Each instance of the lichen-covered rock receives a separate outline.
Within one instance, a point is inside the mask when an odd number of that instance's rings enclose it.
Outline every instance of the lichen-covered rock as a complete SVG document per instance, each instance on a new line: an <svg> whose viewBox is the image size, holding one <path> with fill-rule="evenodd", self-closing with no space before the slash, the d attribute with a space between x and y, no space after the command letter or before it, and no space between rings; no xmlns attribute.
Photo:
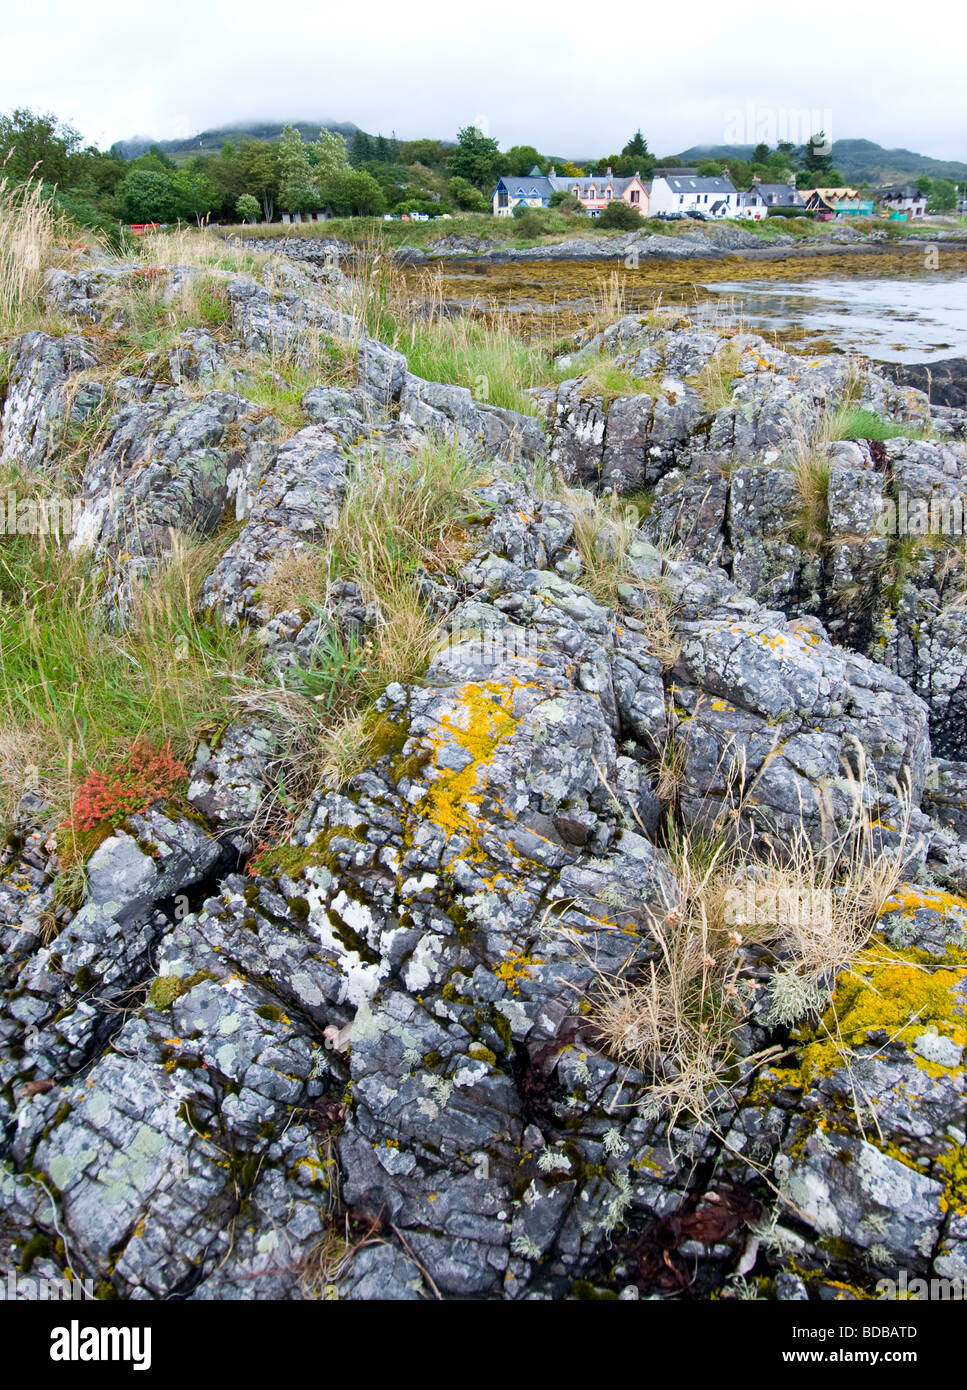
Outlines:
<svg viewBox="0 0 967 1390"><path fill-rule="evenodd" d="M336 439L321 426L308 426L287 440L268 465L262 478L253 487L253 496L242 531L224 553L203 587L203 604L216 610L226 622L238 621L257 609L257 591L278 558L319 540L337 512L344 495L347 479L347 460Z"/></svg>
<svg viewBox="0 0 967 1390"><path fill-rule="evenodd" d="M29 469L44 466L59 445L67 420L81 422L100 401L101 389L98 383L71 384L72 376L96 366L97 359L90 343L75 335L53 338L35 329L10 345L11 364L0 421L0 450L4 462Z"/></svg>
<svg viewBox="0 0 967 1390"><path fill-rule="evenodd" d="M964 1158L966 1085L963 1065L967 1031L967 957L963 948L967 902L908 883L886 906L875 937L837 982L829 1012L814 1029L805 1028L798 1039L797 1062L764 1072L729 1141L733 1149L772 1158L781 1196L790 1214L809 1232L810 1258L846 1271L864 1266L867 1280L896 1276L898 1270L945 1273L962 1267L966 1253L962 1218L967 1207Z"/></svg>

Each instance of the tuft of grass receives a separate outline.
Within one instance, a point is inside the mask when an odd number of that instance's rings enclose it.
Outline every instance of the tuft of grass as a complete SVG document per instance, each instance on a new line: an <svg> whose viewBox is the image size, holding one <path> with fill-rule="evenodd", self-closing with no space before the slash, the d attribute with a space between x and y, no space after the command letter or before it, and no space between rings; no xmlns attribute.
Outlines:
<svg viewBox="0 0 967 1390"><path fill-rule="evenodd" d="M698 393L704 408L712 414L731 405L734 379L738 376L741 351L735 344L726 342L709 360L706 364L688 383L694 387Z"/></svg>
<svg viewBox="0 0 967 1390"><path fill-rule="evenodd" d="M798 546L816 553L826 545L828 533L828 492L830 477L830 459L800 448L793 470L799 504L797 514L791 521L791 533Z"/></svg>
<svg viewBox="0 0 967 1390"><path fill-rule="evenodd" d="M836 412L827 429L834 432L830 437L841 440L860 440L883 441L894 438L903 438L921 440L933 438L933 432L930 426L914 422L893 422L885 420L874 412L848 404Z"/></svg>
<svg viewBox="0 0 967 1390"><path fill-rule="evenodd" d="M788 1027L829 1000L834 979L865 947L878 917L902 881L912 806L909 786L897 788L900 809L897 840L888 850L880 843L875 813L863 800L871 785L859 749L856 770L846 776L852 792L850 814L836 827L828 815L827 832L817 837L803 825L779 842L762 836L751 849L734 832L737 807L723 808L702 830L669 827L666 847L678 890L668 901L642 915L642 926L655 943L654 959L638 974L600 978L591 1016L606 1049L645 1072L652 1080L652 1113L667 1115L670 1130L682 1115L709 1117L735 1073L737 1032L745 1022L760 988L740 953L748 944L770 945L777 959L765 1019L775 1027ZM766 1051L743 1064L765 1060Z"/></svg>
<svg viewBox="0 0 967 1390"><path fill-rule="evenodd" d="M660 576L644 581L628 565L627 552L640 527L642 507L648 504L644 494L620 499L616 493L605 497L567 486L552 478L544 491L566 504L574 525L573 540L582 562L581 584L602 606L620 608L620 586L630 583L648 599L647 606L634 612L644 629L643 634L652 653L668 668L677 660L680 647L675 635L672 601Z"/></svg>
<svg viewBox="0 0 967 1390"><path fill-rule="evenodd" d="M605 410L616 398L646 393L655 398L659 389L656 383L635 375L627 368L602 355L593 355L582 361L573 359L566 369L556 368L553 375L563 380L581 374L579 395L582 400L600 398Z"/></svg>

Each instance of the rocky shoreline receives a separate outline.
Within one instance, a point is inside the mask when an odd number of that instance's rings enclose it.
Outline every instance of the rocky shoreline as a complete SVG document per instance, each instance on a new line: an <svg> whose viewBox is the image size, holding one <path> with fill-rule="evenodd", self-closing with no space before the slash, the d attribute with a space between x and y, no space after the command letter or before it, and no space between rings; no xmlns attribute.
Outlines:
<svg viewBox="0 0 967 1390"><path fill-rule="evenodd" d="M516 249L484 238L444 236L424 247L401 247L392 252L395 262L403 267L452 261L482 261L497 264L532 261L625 261L631 253L644 260L718 260L732 256L752 262L834 256L888 255L908 251L922 256L925 247L939 245L959 251L967 251L967 238L952 235L867 239L853 227L838 228L829 235L805 240L782 234L767 246L754 234L734 225L712 226L677 236L630 232L604 238L574 237L558 243ZM317 265L352 264L360 251L346 240L292 235L270 242L254 238L238 239L236 244L260 253L270 248L295 261Z"/></svg>
<svg viewBox="0 0 967 1390"><path fill-rule="evenodd" d="M462 387L422 380L345 312L338 276L320 245L321 270L288 259L270 281L225 274L226 329L189 328L174 349L102 394L77 389L110 333L115 289L139 268L98 264L50 273L48 307L74 324L66 337L33 330L14 343L0 435L5 459L44 469L69 427L97 407L107 418L79 485L90 520L83 539L113 632L133 623L132 592L156 571L173 532L209 535L235 520L200 597L211 618L257 633L271 671L309 660L323 636L363 638L380 623L379 600L343 580L318 610L267 611L264 589L278 561L324 543L347 496L371 473L444 439L480 465L461 563L419 576L442 633L422 681L385 688L368 766L341 784L320 787L284 842L257 856L250 831L272 790L291 725L264 710L248 710L198 743L184 799L158 802L119 823L88 858L83 902L50 928L58 867L43 795L26 795L0 861L0 1233L33 1273L90 1275L104 1298L524 1299L754 1296L787 1300L864 1298L897 1273L967 1278L964 1049L967 1044L967 580L958 536L915 548L878 526L888 502L956 498L967 483L967 416L844 356L806 360L752 335L696 328L676 313L626 317L575 350L568 380L534 396L536 417L487 406ZM675 1059L605 1045L594 1004L607 982L648 980L689 903L668 830L727 824L741 845L828 837L858 803L872 853L895 856L903 877L847 971L807 969L785 916L757 940L751 907L724 942L737 1018L730 1059L696 1114L655 1100L681 1079ZM260 355L278 373L305 352L306 336L337 344L353 379L306 390L297 429L230 387L233 353ZM853 405L908 431L885 442L838 438L835 423ZM587 365L596 354L623 371L636 389L605 395ZM369 1237L326 1264L333 1217ZM619 561L613 592L594 584L595 564ZM580 536L588 514L600 516L590 546ZM169 268L172 288L199 272ZM548 490L548 469L572 490Z"/></svg>

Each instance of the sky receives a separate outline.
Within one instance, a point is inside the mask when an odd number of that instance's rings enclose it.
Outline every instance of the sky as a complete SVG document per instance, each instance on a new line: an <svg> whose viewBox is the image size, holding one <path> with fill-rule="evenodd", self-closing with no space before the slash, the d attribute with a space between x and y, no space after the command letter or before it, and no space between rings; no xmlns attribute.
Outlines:
<svg viewBox="0 0 967 1390"><path fill-rule="evenodd" d="M204 129L248 119L351 121L373 133L452 139L461 126L477 124L506 148L519 142L575 158L617 152L639 126L656 155L678 153L694 144L803 142L820 126L831 139L861 137L940 158L967 159L967 104L961 42L949 28L947 42L930 25L950 25L950 12L917 18L907 0L841 0L837 5L691 0L684 6L613 0L600 10L568 0L490 0L485 4L423 0L415 7L375 0L308 7L305 0L170 0L144 7L92 0L45 0L7 9L0 46L0 111L20 106L56 113L101 148L127 137L184 138Z"/></svg>

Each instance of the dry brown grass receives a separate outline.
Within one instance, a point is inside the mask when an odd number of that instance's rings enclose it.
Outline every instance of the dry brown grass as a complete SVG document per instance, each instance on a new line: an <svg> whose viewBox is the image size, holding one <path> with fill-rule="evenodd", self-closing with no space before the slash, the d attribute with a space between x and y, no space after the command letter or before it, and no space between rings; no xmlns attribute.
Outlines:
<svg viewBox="0 0 967 1390"><path fill-rule="evenodd" d="M740 952L753 943L768 945L777 958L766 1017L776 1026L788 1026L829 1002L834 978L864 948L879 914L902 880L911 804L908 788L897 788L900 811L897 844L883 849L862 786L871 784L860 753L852 779L852 810L847 822L818 836L803 823L797 832L778 841L761 840L750 850L735 833L735 807L730 807L706 830L669 831L668 855L677 881L678 898L642 916L643 928L656 944L655 958L637 975L600 978L591 1016L606 1049L652 1077L652 1112L667 1114L671 1129L682 1115L708 1116L732 1077L737 1058L735 1036L759 987Z"/></svg>
<svg viewBox="0 0 967 1390"><path fill-rule="evenodd" d="M0 177L0 335L19 333L32 326L40 326L45 271L52 266L71 264L77 259L78 249L71 241L70 230L54 210L51 198L45 195L40 184L30 181L20 186L5 177Z"/></svg>

